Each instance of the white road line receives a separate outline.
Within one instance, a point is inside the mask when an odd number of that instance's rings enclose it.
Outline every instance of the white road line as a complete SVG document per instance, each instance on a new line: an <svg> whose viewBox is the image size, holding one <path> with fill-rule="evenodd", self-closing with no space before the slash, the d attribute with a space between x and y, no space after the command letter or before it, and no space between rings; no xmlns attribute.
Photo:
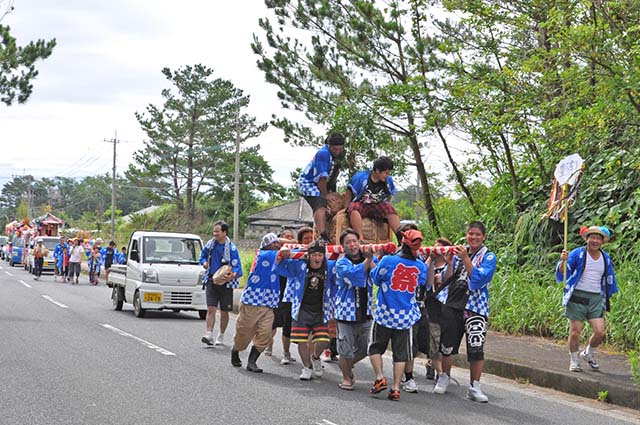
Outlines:
<svg viewBox="0 0 640 425"><path fill-rule="evenodd" d="M43 298L58 306L62 308L69 308L68 306L57 301L47 295L42 295Z"/></svg>
<svg viewBox="0 0 640 425"><path fill-rule="evenodd" d="M322 419L322 421L320 422L316 422L316 425L339 425L326 419Z"/></svg>
<svg viewBox="0 0 640 425"><path fill-rule="evenodd" d="M33 287L22 280L19 280L19 284L20 283L26 287L28 288L32 288Z"/></svg>
<svg viewBox="0 0 640 425"><path fill-rule="evenodd" d="M5 271L6 274L10 276L13 276L13 274L7 271Z"/></svg>
<svg viewBox="0 0 640 425"><path fill-rule="evenodd" d="M101 324L101 326L114 332L122 336L128 337L133 339L139 342L143 345L166 356L175 356L176 354L154 344L124 331L108 324Z"/></svg>

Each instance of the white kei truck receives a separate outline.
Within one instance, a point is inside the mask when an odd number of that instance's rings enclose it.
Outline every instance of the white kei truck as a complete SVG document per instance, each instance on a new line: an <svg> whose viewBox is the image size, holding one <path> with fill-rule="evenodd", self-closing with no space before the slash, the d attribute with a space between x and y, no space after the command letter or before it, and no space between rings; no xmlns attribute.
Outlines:
<svg viewBox="0 0 640 425"><path fill-rule="evenodd" d="M114 310L121 311L124 302L133 304L135 317L144 317L147 310L198 311L200 319L205 320L207 312L206 300L202 280L206 270L198 264L203 244L199 236L193 234L145 231L135 231L129 241L126 265L112 264L107 285L113 288L111 296Z"/></svg>

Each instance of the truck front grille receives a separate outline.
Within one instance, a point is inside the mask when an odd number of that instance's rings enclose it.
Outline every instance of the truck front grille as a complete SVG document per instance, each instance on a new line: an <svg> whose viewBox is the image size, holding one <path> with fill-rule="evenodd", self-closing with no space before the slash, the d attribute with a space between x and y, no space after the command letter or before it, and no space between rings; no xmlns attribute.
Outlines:
<svg viewBox="0 0 640 425"><path fill-rule="evenodd" d="M179 304L188 305L192 304L192 293L188 292L164 292L164 302L168 304Z"/></svg>

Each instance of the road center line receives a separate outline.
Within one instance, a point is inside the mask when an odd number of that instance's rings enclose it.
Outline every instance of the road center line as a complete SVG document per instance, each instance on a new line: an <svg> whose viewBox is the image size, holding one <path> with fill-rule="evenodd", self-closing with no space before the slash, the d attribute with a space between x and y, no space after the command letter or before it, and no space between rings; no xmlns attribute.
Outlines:
<svg viewBox="0 0 640 425"><path fill-rule="evenodd" d="M320 422L316 422L316 425L339 425L326 419L322 419L322 421Z"/></svg>
<svg viewBox="0 0 640 425"><path fill-rule="evenodd" d="M166 356L175 356L176 354L154 344L143 339L128 333L122 330L108 324L101 324L101 326L118 334L122 336L128 337L133 339L139 342L143 345Z"/></svg>
<svg viewBox="0 0 640 425"><path fill-rule="evenodd" d="M5 271L6 274L10 276L13 276L13 274L7 271Z"/></svg>
<svg viewBox="0 0 640 425"><path fill-rule="evenodd" d="M20 283L26 287L28 288L32 288L33 287L22 280L19 280L19 284Z"/></svg>
<svg viewBox="0 0 640 425"><path fill-rule="evenodd" d="M47 295L42 295L43 298L52 303L62 308L69 308L68 306L57 301Z"/></svg>

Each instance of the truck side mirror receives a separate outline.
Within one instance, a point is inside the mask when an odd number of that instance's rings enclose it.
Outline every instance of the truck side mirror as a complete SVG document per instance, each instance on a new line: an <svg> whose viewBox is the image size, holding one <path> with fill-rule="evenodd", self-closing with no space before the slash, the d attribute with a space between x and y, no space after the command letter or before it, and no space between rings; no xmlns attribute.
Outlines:
<svg viewBox="0 0 640 425"><path fill-rule="evenodd" d="M130 258L132 261L139 262L139 255L138 251L134 250L131 250L130 253Z"/></svg>

